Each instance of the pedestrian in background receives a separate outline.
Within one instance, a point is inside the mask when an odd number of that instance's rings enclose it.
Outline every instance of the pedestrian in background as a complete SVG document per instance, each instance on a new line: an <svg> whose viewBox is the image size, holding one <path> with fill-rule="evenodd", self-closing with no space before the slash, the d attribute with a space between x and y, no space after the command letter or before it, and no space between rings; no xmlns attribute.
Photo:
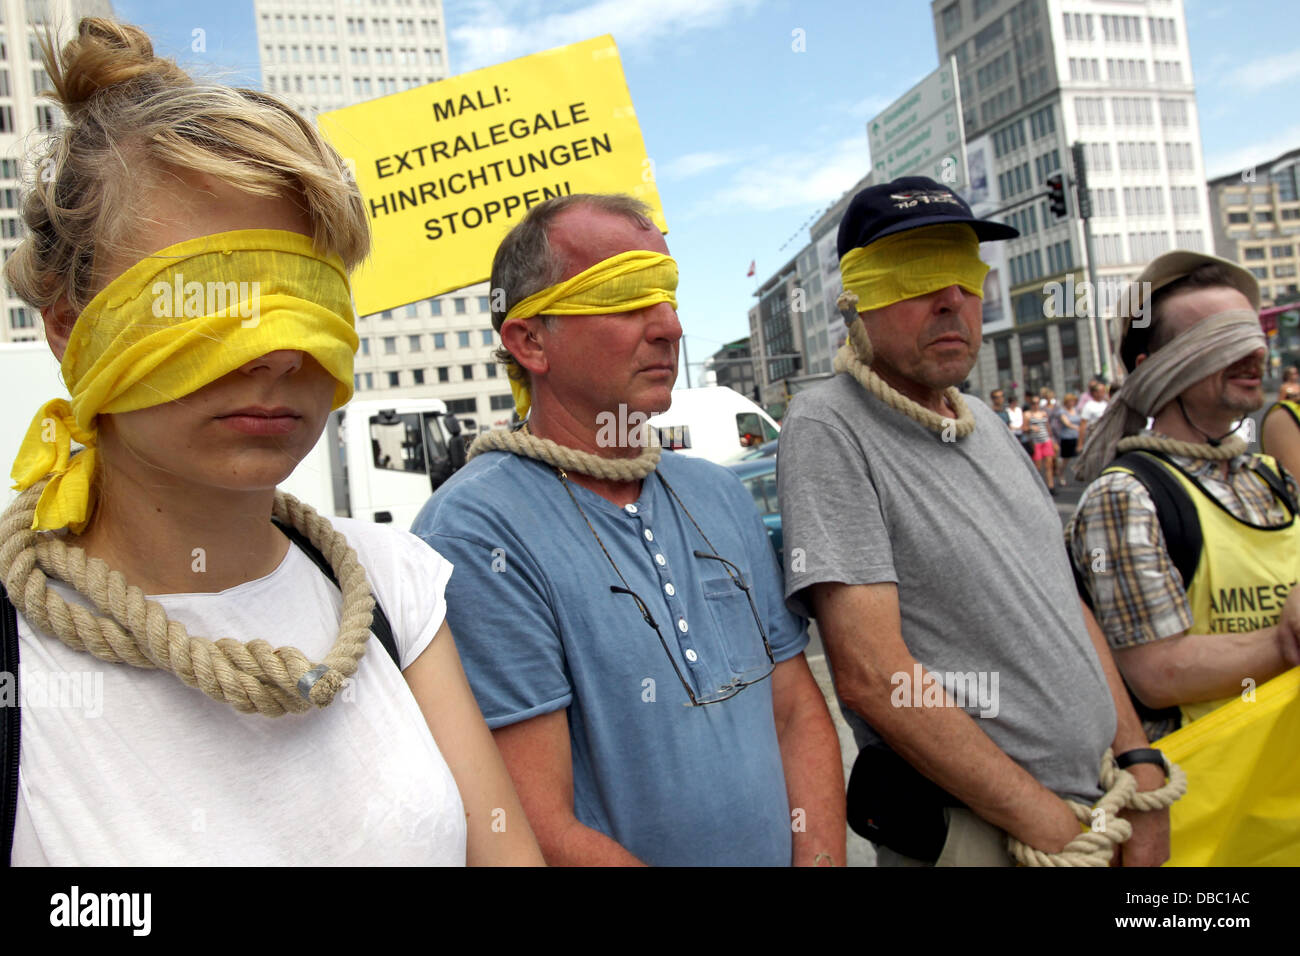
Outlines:
<svg viewBox="0 0 1300 956"><path fill-rule="evenodd" d="M1067 393L1062 400L1061 412L1057 417L1057 431L1056 438L1059 444L1058 480L1060 488L1068 485L1068 462L1078 455L1078 443L1082 421L1077 406L1077 396L1073 393Z"/></svg>

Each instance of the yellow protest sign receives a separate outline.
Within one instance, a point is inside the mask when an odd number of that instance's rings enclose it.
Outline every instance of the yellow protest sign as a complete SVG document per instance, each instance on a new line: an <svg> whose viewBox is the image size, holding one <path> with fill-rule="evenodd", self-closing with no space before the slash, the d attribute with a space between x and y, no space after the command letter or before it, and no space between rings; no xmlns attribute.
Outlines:
<svg viewBox="0 0 1300 956"><path fill-rule="evenodd" d="M488 279L494 251L506 232L532 207L550 197L580 192L625 192L649 203L657 227L668 231L614 39L606 35L319 115L320 129L354 170L373 228L373 254L352 278L358 314L371 314Z"/></svg>

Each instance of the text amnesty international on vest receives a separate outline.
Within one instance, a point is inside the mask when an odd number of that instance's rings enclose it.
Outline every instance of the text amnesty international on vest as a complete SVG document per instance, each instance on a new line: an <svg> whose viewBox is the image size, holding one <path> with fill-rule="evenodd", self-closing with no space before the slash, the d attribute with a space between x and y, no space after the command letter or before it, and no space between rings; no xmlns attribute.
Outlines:
<svg viewBox="0 0 1300 956"><path fill-rule="evenodd" d="M606 132L484 163L476 168L458 170L446 176L411 185L398 181L396 190L368 201L372 218L448 197L554 167L594 158L613 150L610 134ZM423 169L470 154L591 122L585 102L579 101L560 108L516 117L444 139L413 146L407 150L375 159L375 175L382 180ZM459 105L453 100L434 104L434 112L439 119L454 117L460 111L492 107L502 103L502 90L493 86L493 94L479 92L476 100L462 95Z"/></svg>

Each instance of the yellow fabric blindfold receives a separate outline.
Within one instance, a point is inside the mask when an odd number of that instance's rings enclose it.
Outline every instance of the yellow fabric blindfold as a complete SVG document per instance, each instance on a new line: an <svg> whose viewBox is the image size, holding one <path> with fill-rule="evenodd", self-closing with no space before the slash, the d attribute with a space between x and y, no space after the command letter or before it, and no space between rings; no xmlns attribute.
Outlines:
<svg viewBox="0 0 1300 956"><path fill-rule="evenodd" d="M647 250L636 250L618 254L602 261L568 279L540 291L518 302L508 311L505 321L544 315L603 315L637 311L665 302L677 309L678 264L669 256ZM526 417L531 406L531 395L522 369L512 363L508 373L517 413L521 419Z"/></svg>
<svg viewBox="0 0 1300 956"><path fill-rule="evenodd" d="M84 529L93 509L93 478L96 465L96 416L139 410L179 399L233 372L251 360L280 349L308 352L336 381L333 409L352 398L353 360L358 345L350 288L345 267L338 256L317 254L309 237L280 230L239 230L187 240L149 255L116 278L88 303L74 325L60 368L72 400L52 399L37 412L22 443L11 473L19 491L50 475L37 507L33 530ZM86 446L80 454L71 455L72 439Z"/></svg>
<svg viewBox="0 0 1300 956"><path fill-rule="evenodd" d="M841 258L840 268L844 290L857 295L857 311L877 309L899 301L935 292L955 284L982 299L984 279L990 268L979 258L979 241L971 227L961 224L939 224L896 233L873 242L867 246L852 249Z"/></svg>

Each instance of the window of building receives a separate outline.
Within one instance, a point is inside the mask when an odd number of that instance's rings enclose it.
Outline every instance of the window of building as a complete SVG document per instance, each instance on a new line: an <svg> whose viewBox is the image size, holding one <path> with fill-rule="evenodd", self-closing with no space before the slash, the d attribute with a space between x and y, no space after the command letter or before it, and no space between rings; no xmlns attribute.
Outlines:
<svg viewBox="0 0 1300 956"><path fill-rule="evenodd" d="M1229 212L1227 216L1227 220L1229 224L1247 224L1249 221L1249 215L1245 212Z"/></svg>
<svg viewBox="0 0 1300 956"><path fill-rule="evenodd" d="M1294 245L1275 245L1270 248L1270 255L1274 258L1290 258L1294 256Z"/></svg>
<svg viewBox="0 0 1300 956"><path fill-rule="evenodd" d="M479 312L486 313L490 312L490 304L488 296L478 296L477 299Z"/></svg>
<svg viewBox="0 0 1300 956"><path fill-rule="evenodd" d="M502 411L514 409L514 403L513 396L509 394L497 395L490 396L490 409L493 411Z"/></svg>
<svg viewBox="0 0 1300 956"><path fill-rule="evenodd" d="M396 345L396 336L384 336L382 340L384 348L384 354L396 354L397 350Z"/></svg>
<svg viewBox="0 0 1300 956"><path fill-rule="evenodd" d="M485 346L491 346L494 341L492 329L483 329L481 332L481 344Z"/></svg>
<svg viewBox="0 0 1300 956"><path fill-rule="evenodd" d="M397 371L391 371L387 372L388 387L399 387L400 383L400 373Z"/></svg>
<svg viewBox="0 0 1300 956"><path fill-rule="evenodd" d="M941 11L941 22L944 32L944 40L949 40L960 31L962 21L960 3L952 3Z"/></svg>
<svg viewBox="0 0 1300 956"><path fill-rule="evenodd" d="M434 346L435 350L446 348L446 337L445 333L438 332L440 333L433 333Z"/></svg>
<svg viewBox="0 0 1300 956"><path fill-rule="evenodd" d="M1296 276L1296 266L1292 263L1280 264L1273 266L1273 274L1274 278L1283 278Z"/></svg>
<svg viewBox="0 0 1300 956"><path fill-rule="evenodd" d="M412 369L413 383L416 385L423 385L425 382L425 369Z"/></svg>
<svg viewBox="0 0 1300 956"><path fill-rule="evenodd" d="M432 316L437 317L442 316L442 304L441 300L434 298L428 300L430 307Z"/></svg>
<svg viewBox="0 0 1300 956"><path fill-rule="evenodd" d="M1265 260L1265 250L1263 246L1257 247L1247 247L1242 249L1243 257L1244 261Z"/></svg>
<svg viewBox="0 0 1300 956"><path fill-rule="evenodd" d="M477 414L477 406L476 399L472 398L464 399L450 399L446 400L446 405L449 413L459 415L472 415Z"/></svg>
<svg viewBox="0 0 1300 956"><path fill-rule="evenodd" d="M474 379L474 366L471 364L466 364L461 366L462 375L462 379L468 381Z"/></svg>
<svg viewBox="0 0 1300 956"><path fill-rule="evenodd" d="M408 335L408 350L411 352L418 352L422 351L422 336L417 334Z"/></svg>
<svg viewBox="0 0 1300 956"><path fill-rule="evenodd" d="M485 364L485 374L487 378L496 378L498 374L498 365L494 362L490 362Z"/></svg>
<svg viewBox="0 0 1300 956"><path fill-rule="evenodd" d="M369 390L374 388L373 377L373 372L364 372L365 388Z"/></svg>
<svg viewBox="0 0 1300 956"><path fill-rule="evenodd" d="M470 346L470 331L460 331L456 333L458 347L462 348L466 348Z"/></svg>
<svg viewBox="0 0 1300 956"><path fill-rule="evenodd" d="M368 337L360 339L361 354L364 356L370 356L370 341Z"/></svg>
<svg viewBox="0 0 1300 956"><path fill-rule="evenodd" d="M467 310L467 299L463 297L456 297L454 300L455 314L466 314Z"/></svg>
<svg viewBox="0 0 1300 956"><path fill-rule="evenodd" d="M1000 18L977 33L974 38L975 54L978 57L989 47L1001 40L1004 35L1004 21Z"/></svg>
<svg viewBox="0 0 1300 956"><path fill-rule="evenodd" d="M1268 275L1267 267L1250 267L1249 270L1257 279L1266 279Z"/></svg>
<svg viewBox="0 0 1300 956"><path fill-rule="evenodd" d="M1268 210L1256 210L1254 216L1254 221L1257 223L1273 223L1274 219L1272 211Z"/></svg>
<svg viewBox="0 0 1300 956"><path fill-rule="evenodd" d="M438 381L441 383L446 383L450 381L449 372L449 367L440 367L437 369L438 375Z"/></svg>

